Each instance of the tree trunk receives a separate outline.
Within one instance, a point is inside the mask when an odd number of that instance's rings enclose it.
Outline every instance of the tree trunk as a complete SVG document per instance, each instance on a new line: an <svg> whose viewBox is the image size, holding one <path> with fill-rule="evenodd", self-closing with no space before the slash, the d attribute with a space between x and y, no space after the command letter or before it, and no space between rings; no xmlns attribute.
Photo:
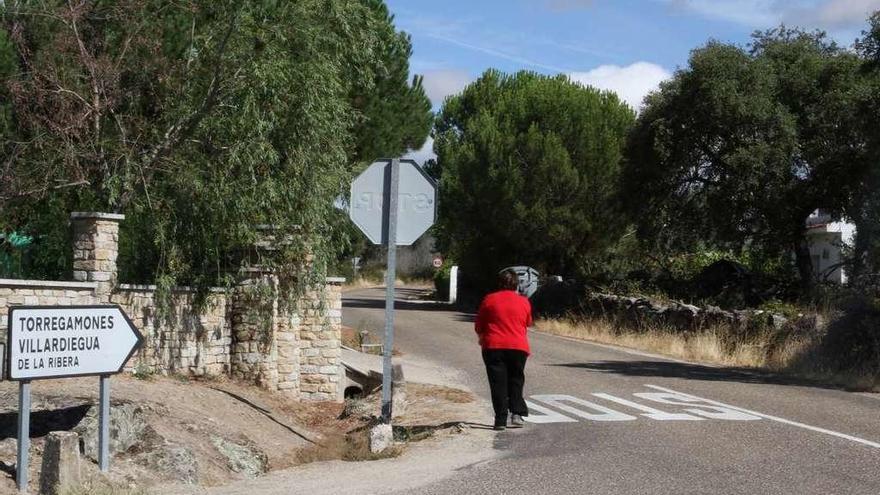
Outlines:
<svg viewBox="0 0 880 495"><path fill-rule="evenodd" d="M856 229L856 233L854 245L852 272L853 279L857 278L871 269L865 265L868 260L868 248L871 243L871 232L866 221L862 219L855 220Z"/></svg>
<svg viewBox="0 0 880 495"><path fill-rule="evenodd" d="M809 247L805 239L802 238L796 243L794 248L796 260L796 264L801 281L801 285L807 294L813 287L815 281Z"/></svg>

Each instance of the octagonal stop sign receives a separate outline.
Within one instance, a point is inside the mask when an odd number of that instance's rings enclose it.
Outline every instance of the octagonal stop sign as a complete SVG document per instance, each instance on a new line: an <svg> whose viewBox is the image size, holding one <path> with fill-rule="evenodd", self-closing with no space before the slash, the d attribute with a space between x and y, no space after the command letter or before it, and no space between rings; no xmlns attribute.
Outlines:
<svg viewBox="0 0 880 495"><path fill-rule="evenodd" d="M414 160L399 160L399 182L398 187L396 245L411 245L434 223L436 212L436 184ZM388 199L391 188L391 169L392 159L375 161L352 182L349 214L351 219L374 244L386 244L388 235L388 221L383 214L383 206Z"/></svg>

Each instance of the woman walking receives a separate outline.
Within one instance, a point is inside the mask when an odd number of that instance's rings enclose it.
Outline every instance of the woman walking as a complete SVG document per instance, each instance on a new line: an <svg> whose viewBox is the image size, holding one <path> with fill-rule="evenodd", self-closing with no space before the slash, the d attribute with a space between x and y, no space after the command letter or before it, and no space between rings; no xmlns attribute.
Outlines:
<svg viewBox="0 0 880 495"><path fill-rule="evenodd" d="M517 274L511 270L504 270L499 274L498 281L499 290L486 296L482 302L476 319L475 330L478 336L488 377L495 416L494 430L504 430L508 423L508 413L510 413L510 428L520 428L524 426L523 417L528 415L528 409L523 397L524 375L524 367L530 351L526 328L532 324L531 306L529 300L517 292L519 281Z"/></svg>

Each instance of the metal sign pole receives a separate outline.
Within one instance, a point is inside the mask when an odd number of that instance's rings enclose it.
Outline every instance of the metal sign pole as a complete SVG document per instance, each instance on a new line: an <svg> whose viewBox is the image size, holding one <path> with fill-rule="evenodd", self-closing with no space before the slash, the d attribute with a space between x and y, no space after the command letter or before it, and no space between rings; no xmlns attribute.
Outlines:
<svg viewBox="0 0 880 495"><path fill-rule="evenodd" d="M24 380L19 383L19 402L18 425L17 459L16 472L16 483L17 487L20 492L26 492L28 484L28 473L29 453L30 413L31 405L30 384L30 380Z"/></svg>
<svg viewBox="0 0 880 495"><path fill-rule="evenodd" d="M98 445L99 457L99 468L101 472L107 472L109 468L110 455L109 450L109 434L110 412L110 379L109 375L100 375L100 396L99 419Z"/></svg>
<svg viewBox="0 0 880 495"><path fill-rule="evenodd" d="M385 329L385 338L383 358L382 405L382 421L386 424L390 424L392 415L392 356L394 336L394 300L396 273L397 216L398 210L399 168L399 159L393 159L390 165L390 169L386 175L386 196L383 201L384 207L383 213L387 219L386 242L387 252L386 287Z"/></svg>

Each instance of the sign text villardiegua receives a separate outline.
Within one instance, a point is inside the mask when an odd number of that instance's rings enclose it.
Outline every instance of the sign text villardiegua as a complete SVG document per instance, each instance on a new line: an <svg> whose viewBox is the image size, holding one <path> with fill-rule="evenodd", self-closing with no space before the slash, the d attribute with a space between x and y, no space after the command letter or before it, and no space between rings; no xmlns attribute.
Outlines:
<svg viewBox="0 0 880 495"><path fill-rule="evenodd" d="M10 379L31 379L116 373L120 370L142 340L141 335L123 312L117 306L93 306L89 307L19 307L10 309L9 319L8 360Z"/></svg>

